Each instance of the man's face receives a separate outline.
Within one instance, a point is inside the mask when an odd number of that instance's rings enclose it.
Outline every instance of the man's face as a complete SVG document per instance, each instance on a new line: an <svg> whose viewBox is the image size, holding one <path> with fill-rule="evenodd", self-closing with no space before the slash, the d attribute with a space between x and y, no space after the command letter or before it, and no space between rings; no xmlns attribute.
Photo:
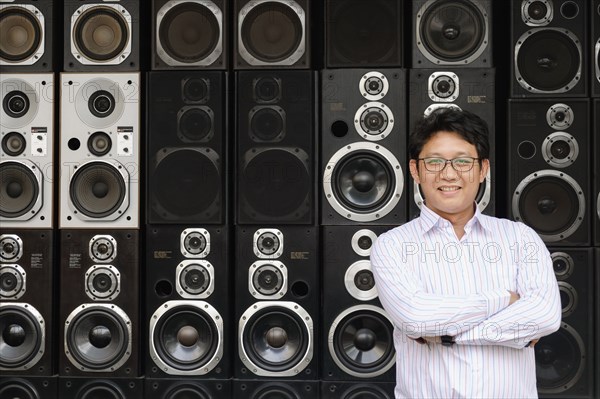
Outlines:
<svg viewBox="0 0 600 399"><path fill-rule="evenodd" d="M489 160L484 160L482 166L477 160L470 171L462 172L456 171L448 162L442 171L436 172L427 171L423 161L410 160L410 171L412 176L421 187L421 191L425 198L427 207L448 220L453 216L461 216L470 217L473 212L473 203L476 197L480 184L484 180L489 168ZM419 158L434 158L452 159L462 157L478 158L476 147L466 141L454 132L441 131L433 135L422 148Z"/></svg>

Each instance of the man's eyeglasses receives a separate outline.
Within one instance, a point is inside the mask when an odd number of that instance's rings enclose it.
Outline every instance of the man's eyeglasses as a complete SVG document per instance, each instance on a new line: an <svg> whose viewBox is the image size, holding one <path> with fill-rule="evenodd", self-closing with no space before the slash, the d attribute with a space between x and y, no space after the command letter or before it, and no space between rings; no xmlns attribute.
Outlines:
<svg viewBox="0 0 600 399"><path fill-rule="evenodd" d="M473 167L476 161L479 161L479 158L467 157L458 157L450 160L442 158L429 157L427 158L420 158L416 159L423 162L427 171L434 172L439 172L443 171L448 163L450 163L455 171L460 172L466 172L470 171Z"/></svg>

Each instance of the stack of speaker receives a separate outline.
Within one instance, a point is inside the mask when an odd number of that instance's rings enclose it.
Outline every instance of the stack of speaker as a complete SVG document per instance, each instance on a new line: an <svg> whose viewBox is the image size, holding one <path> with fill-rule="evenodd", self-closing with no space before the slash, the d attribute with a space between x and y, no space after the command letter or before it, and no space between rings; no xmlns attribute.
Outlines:
<svg viewBox="0 0 600 399"><path fill-rule="evenodd" d="M598 70L598 57L600 25L600 1L564 0L530 0L514 3L511 10L511 30L513 61L511 68L511 97L508 101L508 123L509 167L508 190L509 214L514 220L521 221L533 228L545 242L551 254L560 292L563 311L561 328L555 333L541 339L535 348L539 394L544 397L594 397L594 370L596 366L598 339L594 340L594 323L598 323L597 291L594 287L594 276L598 277L598 247L594 253L593 245L599 246L600 201L599 190L599 100L600 90L600 74ZM593 27L590 38L590 22Z"/></svg>

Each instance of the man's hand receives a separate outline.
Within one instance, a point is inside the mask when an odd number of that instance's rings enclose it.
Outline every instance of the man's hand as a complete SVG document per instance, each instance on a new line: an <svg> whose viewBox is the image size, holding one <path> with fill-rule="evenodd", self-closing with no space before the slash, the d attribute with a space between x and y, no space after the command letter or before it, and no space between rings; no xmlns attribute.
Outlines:
<svg viewBox="0 0 600 399"><path fill-rule="evenodd" d="M509 303L509 306L516 302L516 301L520 299L520 295L518 293L511 291L509 291L511 295Z"/></svg>

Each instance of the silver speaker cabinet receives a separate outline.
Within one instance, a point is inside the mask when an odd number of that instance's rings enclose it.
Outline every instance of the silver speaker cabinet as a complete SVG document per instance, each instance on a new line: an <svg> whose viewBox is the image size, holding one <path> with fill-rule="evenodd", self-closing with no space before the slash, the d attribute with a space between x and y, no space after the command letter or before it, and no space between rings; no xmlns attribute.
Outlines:
<svg viewBox="0 0 600 399"><path fill-rule="evenodd" d="M101 77L96 74L73 74L63 73L61 77L60 188L60 228L138 228L139 222L140 98L140 77L138 73L120 73L106 74Z"/></svg>

